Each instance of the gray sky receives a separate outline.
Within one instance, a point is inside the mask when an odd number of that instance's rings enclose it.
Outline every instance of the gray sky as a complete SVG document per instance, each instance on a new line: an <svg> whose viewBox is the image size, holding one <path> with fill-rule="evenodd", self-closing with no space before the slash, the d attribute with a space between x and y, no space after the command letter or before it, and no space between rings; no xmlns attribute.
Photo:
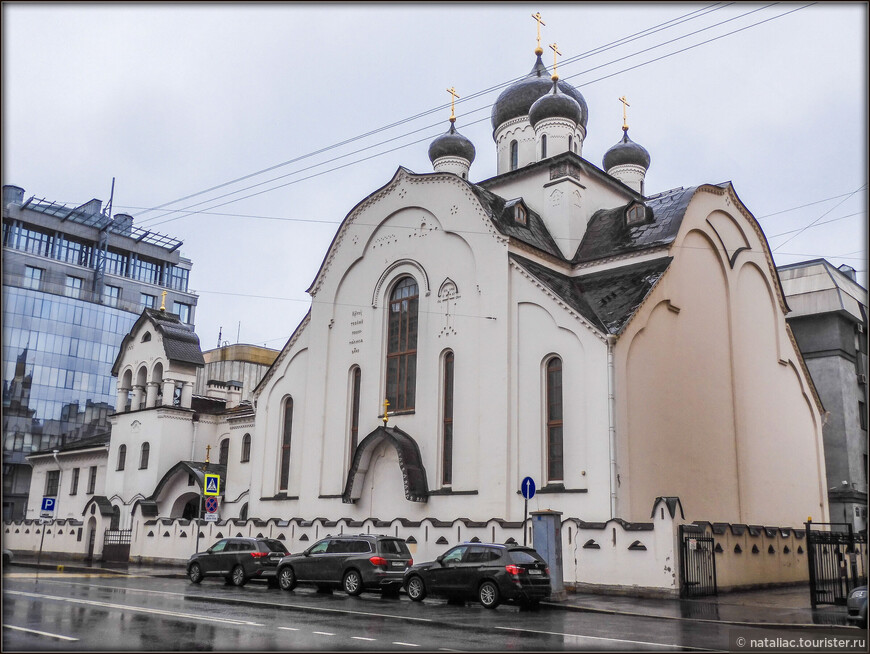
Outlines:
<svg viewBox="0 0 870 654"><path fill-rule="evenodd" d="M134 214L136 224L184 240L183 254L194 262L190 288L200 295L196 326L204 350L216 346L220 327L225 339L281 348L309 307L308 288L342 219L359 201L388 182L400 165L418 173L431 172L427 144L448 128L450 86L459 92L457 127L478 149L469 177L475 182L496 175L489 108L505 84L526 74L534 66L535 23L530 14L541 11L545 64L552 66L551 42L562 52L558 74L582 90L591 114L582 156L600 167L604 152L622 137L622 94L628 97L630 136L652 154L646 192L729 180L766 232L777 265L821 257L857 268L859 283L867 287L867 3L773 4L740 3L374 4L45 4L2 3L3 183L24 187L25 194L76 205L95 197L107 201L115 177L114 211ZM400 121L396 127L180 202L173 201L301 157Z"/></svg>

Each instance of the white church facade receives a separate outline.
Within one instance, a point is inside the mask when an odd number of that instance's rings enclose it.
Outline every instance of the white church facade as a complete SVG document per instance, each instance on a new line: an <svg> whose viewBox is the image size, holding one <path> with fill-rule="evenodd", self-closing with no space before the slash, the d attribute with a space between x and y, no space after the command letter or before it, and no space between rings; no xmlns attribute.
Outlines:
<svg viewBox="0 0 870 654"><path fill-rule="evenodd" d="M629 139L627 127L600 167L581 157L589 109L578 90L548 74L538 51L533 71L503 92L491 112L499 166L494 178L469 182L475 147L451 127L429 147L434 172L415 173L400 167L390 181L357 204L344 219L310 287L312 307L268 369L248 379L244 392L217 379L211 401L192 391L203 383L198 338L158 310L146 310L126 339L115 366L120 390L102 490L78 520L104 521L121 511L115 526L132 531L131 558L187 559L193 538L241 533L285 538L292 552L319 536L340 531L390 532L406 537L421 561L467 539L518 541L530 535L520 481L531 476L538 489L528 508L561 514L565 582L676 590L679 524L716 524L727 539L773 538L778 552L749 576L729 572L732 586L806 578L806 561L797 559L804 520L828 521L822 434L824 411L785 319L788 308L764 233L730 184L704 184L647 195L643 184L650 154ZM219 448L223 434L234 449L225 467L221 522L200 526L191 521L208 452ZM147 440L154 468L134 473L116 469L121 447L139 456ZM52 466L45 455L32 463Z"/></svg>

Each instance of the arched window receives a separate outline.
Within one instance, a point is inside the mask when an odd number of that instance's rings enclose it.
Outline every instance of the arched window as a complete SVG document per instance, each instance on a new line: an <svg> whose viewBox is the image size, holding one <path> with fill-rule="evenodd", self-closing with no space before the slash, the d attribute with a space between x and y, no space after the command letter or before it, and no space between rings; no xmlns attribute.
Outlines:
<svg viewBox="0 0 870 654"><path fill-rule="evenodd" d="M548 481L563 481L563 417L562 394L562 361L557 357L553 357L547 362L546 371L547 430L547 475Z"/></svg>
<svg viewBox="0 0 870 654"><path fill-rule="evenodd" d="M292 398L288 398L285 402L284 409L280 458L280 486L279 490L287 490L289 481L290 463L290 452L292 429L293 407L293 402Z"/></svg>
<svg viewBox="0 0 870 654"><path fill-rule="evenodd" d="M251 440L251 433L246 433L243 438L242 441L241 457L240 462L250 462Z"/></svg>
<svg viewBox="0 0 870 654"><path fill-rule="evenodd" d="M121 444L118 451L117 471L122 471L125 469L126 453L126 445Z"/></svg>
<svg viewBox="0 0 870 654"><path fill-rule="evenodd" d="M351 370L351 393L350 440L350 456L352 457L356 449L358 442L359 418L361 383L361 370L357 365Z"/></svg>
<svg viewBox="0 0 870 654"><path fill-rule="evenodd" d="M220 442L219 449L219 464L225 466L228 464L229 446L229 437Z"/></svg>
<svg viewBox="0 0 870 654"><path fill-rule="evenodd" d="M118 530L120 527L120 508L117 506L112 506L112 515L110 521L110 530Z"/></svg>
<svg viewBox="0 0 870 654"><path fill-rule="evenodd" d="M140 454L140 460L139 469L147 469L149 464L150 448L150 444L146 442L142 444Z"/></svg>
<svg viewBox="0 0 870 654"><path fill-rule="evenodd" d="M396 284L390 297L388 328L386 394L390 408L394 411L413 410L415 405L416 349L418 322L418 285L412 277L404 277Z"/></svg>
<svg viewBox="0 0 870 654"><path fill-rule="evenodd" d="M545 133L541 137L541 159L547 158L547 137Z"/></svg>
<svg viewBox="0 0 870 654"><path fill-rule="evenodd" d="M449 352L444 356L443 373L443 402L442 425L443 430L442 455L442 485L452 485L453 437L453 418L454 356L453 352Z"/></svg>
<svg viewBox="0 0 870 654"><path fill-rule="evenodd" d="M518 167L518 142L515 140L510 143L510 170L516 170Z"/></svg>

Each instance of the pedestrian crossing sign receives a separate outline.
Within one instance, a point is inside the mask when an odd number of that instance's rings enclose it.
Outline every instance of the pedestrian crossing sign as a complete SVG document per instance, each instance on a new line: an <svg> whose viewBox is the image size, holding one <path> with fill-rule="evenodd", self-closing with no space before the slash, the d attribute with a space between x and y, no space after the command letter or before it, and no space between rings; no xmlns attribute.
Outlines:
<svg viewBox="0 0 870 654"><path fill-rule="evenodd" d="M205 474L204 481L204 489L203 494L206 496L219 496L220 476L215 474Z"/></svg>

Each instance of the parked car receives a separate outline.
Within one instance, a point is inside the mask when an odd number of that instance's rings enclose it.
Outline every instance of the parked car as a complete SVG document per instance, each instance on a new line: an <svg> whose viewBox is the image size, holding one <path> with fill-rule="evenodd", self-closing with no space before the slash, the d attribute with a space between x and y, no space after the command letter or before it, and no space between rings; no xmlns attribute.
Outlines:
<svg viewBox="0 0 870 654"><path fill-rule="evenodd" d="M293 590L299 583L314 584L323 589L343 588L348 595L359 595L362 591L379 589L388 594L398 594L402 586L404 571L414 563L405 541L400 538L380 535L340 535L327 537L317 542L303 552L286 556L278 564L277 576L279 586L286 591Z"/></svg>
<svg viewBox="0 0 870 654"><path fill-rule="evenodd" d="M533 548L528 547L485 543L467 543L453 547L434 561L413 566L404 574L404 586L410 598L418 603L431 594L452 599L477 600L486 608L493 609L503 601L515 602L527 606L534 606L552 593L548 565Z"/></svg>
<svg viewBox="0 0 870 654"><path fill-rule="evenodd" d="M868 599L867 593L868 587L865 585L853 589L850 593L847 599L847 607L848 613L847 618L850 622L854 622L866 629L868 626L868 617L867 613Z"/></svg>
<svg viewBox="0 0 870 654"><path fill-rule="evenodd" d="M269 579L274 586L278 562L289 552L280 540L268 538L255 538L235 537L220 539L206 551L197 553L190 557L187 566L187 575L191 582L200 583L206 576L223 576L227 582L240 587L252 579Z"/></svg>
<svg viewBox="0 0 870 654"><path fill-rule="evenodd" d="M11 564L14 557L12 551L4 548L2 554L2 561L3 565L7 565Z"/></svg>

